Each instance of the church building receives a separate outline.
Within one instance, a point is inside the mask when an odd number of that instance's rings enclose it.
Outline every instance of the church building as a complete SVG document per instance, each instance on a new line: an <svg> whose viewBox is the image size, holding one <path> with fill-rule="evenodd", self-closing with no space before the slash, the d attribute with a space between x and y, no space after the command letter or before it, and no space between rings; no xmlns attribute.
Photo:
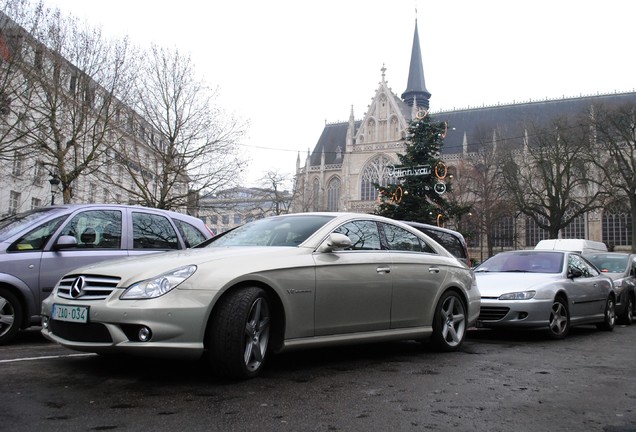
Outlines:
<svg viewBox="0 0 636 432"><path fill-rule="evenodd" d="M385 66L381 70L381 80L370 105L361 120L356 120L352 106L348 122L327 123L315 147L302 164L300 154L296 164L296 180L292 212L325 211L346 211L373 213L377 204L377 192L374 183L386 185L389 180L390 167L399 163L397 155L405 151L404 139L410 122L418 113L429 112L431 93L426 88L417 24L416 20L406 90L399 97L387 86ZM468 159L486 135L495 136L499 130L506 130L509 136L525 137L524 122L528 120L543 120L570 113L578 113L596 104L609 105L623 103L636 103L636 92L628 92L526 102L430 113L435 121L446 121L450 127L444 140L442 158L451 172L458 169L460 161ZM628 211L618 211L618 228L604 222L600 214L590 215L576 225L576 230L566 235L609 242L613 245L629 245L631 241L631 218ZM501 249L530 247L546 236L543 232L527 225L527 221L511 220L509 226L501 228L508 233L500 237ZM468 240L473 248L483 248L481 239L477 236Z"/></svg>

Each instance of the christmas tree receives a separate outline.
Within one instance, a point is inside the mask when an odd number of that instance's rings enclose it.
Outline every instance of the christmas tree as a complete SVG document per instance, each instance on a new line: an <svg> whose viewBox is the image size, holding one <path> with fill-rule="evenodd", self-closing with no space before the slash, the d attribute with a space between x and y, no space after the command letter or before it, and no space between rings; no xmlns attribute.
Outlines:
<svg viewBox="0 0 636 432"><path fill-rule="evenodd" d="M450 179L447 167L441 159L441 150L448 128L447 122L434 122L426 111L420 111L410 123L407 136L405 153L397 155L401 164L388 171L389 183L385 186L374 184L379 192L378 204L375 213L394 219L414 221L438 225L442 225L449 220L467 213L469 209L446 199L447 193L451 191Z"/></svg>

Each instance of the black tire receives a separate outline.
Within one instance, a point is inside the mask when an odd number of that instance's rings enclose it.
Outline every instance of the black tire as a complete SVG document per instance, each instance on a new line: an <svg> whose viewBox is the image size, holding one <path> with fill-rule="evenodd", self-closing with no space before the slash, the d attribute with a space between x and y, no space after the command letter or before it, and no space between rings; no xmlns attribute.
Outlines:
<svg viewBox="0 0 636 432"><path fill-rule="evenodd" d="M5 288L0 288L0 345L4 345L12 341L16 336L21 326L23 318L23 313L22 306L15 295Z"/></svg>
<svg viewBox="0 0 636 432"><path fill-rule="evenodd" d="M269 339L271 319L269 301L266 292L260 288L252 287L240 289L229 294L221 300L213 314L208 344L210 350L211 358L215 371L220 377L234 379L243 379L255 377L260 373L269 353Z"/></svg>
<svg viewBox="0 0 636 432"><path fill-rule="evenodd" d="M547 331L548 335L551 339L562 339L566 337L569 332L570 326L570 317L567 302L561 297L555 297L551 310L549 320L549 326Z"/></svg>
<svg viewBox="0 0 636 432"><path fill-rule="evenodd" d="M603 322L596 325L599 330L609 331L613 331L615 324L616 320L615 307L615 299L611 296L606 300L606 304L604 312L604 318Z"/></svg>
<svg viewBox="0 0 636 432"><path fill-rule="evenodd" d="M619 319L620 324L626 325L630 325L633 323L634 311L634 307L635 303L634 302L633 293L629 293L626 302L626 306L622 314Z"/></svg>
<svg viewBox="0 0 636 432"><path fill-rule="evenodd" d="M440 299L436 307L433 322L433 332L431 342L438 351L449 352L457 350L462 344L465 338L467 324L466 309L462 299L459 294L453 291L447 291Z"/></svg>

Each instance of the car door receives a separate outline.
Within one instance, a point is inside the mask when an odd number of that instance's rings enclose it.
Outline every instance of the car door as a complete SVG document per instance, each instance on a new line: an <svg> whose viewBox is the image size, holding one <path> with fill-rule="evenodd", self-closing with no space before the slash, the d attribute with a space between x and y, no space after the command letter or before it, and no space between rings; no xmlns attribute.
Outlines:
<svg viewBox="0 0 636 432"><path fill-rule="evenodd" d="M127 256L127 251L122 248L122 211L114 209L92 209L77 211L71 218L66 221L56 235L55 239L48 245L42 256L39 278L44 298L50 293L59 279L65 274L79 267L105 260ZM66 249L56 250L54 246L61 236L70 236L75 238L77 242L76 247Z"/></svg>
<svg viewBox="0 0 636 432"><path fill-rule="evenodd" d="M435 251L416 235L398 226L387 223L381 224L391 258L391 274L393 283L391 305L391 328L397 328L430 325L432 321L431 313L434 309L435 299L446 277L448 269L446 259L437 255Z"/></svg>
<svg viewBox="0 0 636 432"><path fill-rule="evenodd" d="M392 284L390 253L382 250L378 225L374 220L355 220L343 224L334 231L348 236L352 243L351 249L324 253L316 252L314 256L316 267L315 322L315 335L319 336L388 329L390 325L391 298Z"/></svg>
<svg viewBox="0 0 636 432"><path fill-rule="evenodd" d="M568 294L570 298L570 316L573 321L600 314L603 314L607 297L607 277L603 276L590 264L577 254L569 254L568 259L568 275L573 271L581 271L581 276L570 279Z"/></svg>

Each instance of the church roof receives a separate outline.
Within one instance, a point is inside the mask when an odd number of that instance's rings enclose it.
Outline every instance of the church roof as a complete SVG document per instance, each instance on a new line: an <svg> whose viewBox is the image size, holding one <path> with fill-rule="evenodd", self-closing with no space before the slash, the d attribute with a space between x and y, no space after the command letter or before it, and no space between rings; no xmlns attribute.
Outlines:
<svg viewBox="0 0 636 432"><path fill-rule="evenodd" d="M498 139L506 138L506 145L521 146L529 124L544 124L550 120L565 116L572 117L586 112L592 105L610 107L629 103L636 104L636 91L618 93L593 95L549 100L533 101L436 112L430 112L431 117L437 121L448 121L449 129L442 150L442 154L456 154L477 151L483 142L492 142L495 131ZM428 109L430 95L425 86L417 23L416 21L407 87L400 99L390 91L385 92L393 97L399 110L408 123L412 115L413 102ZM341 164L346 147L349 122L326 124L324 129L309 159L310 166L320 166L324 155L324 165ZM355 121L355 133L360 127L363 121ZM386 85L383 66L381 86Z"/></svg>
<svg viewBox="0 0 636 432"><path fill-rule="evenodd" d="M636 92L609 94L520 103L483 107L471 109L447 111L431 113L431 117L437 121L448 121L449 128L442 151L445 154L463 153L464 136L467 142L467 152L477 151L480 142L493 139L493 131L498 130L518 145L522 145L527 123L544 124L550 120L563 116L574 116L584 113L593 105L598 106L610 107L629 103L636 104Z"/></svg>
<svg viewBox="0 0 636 432"><path fill-rule="evenodd" d="M348 122L336 123L326 124L320 137L310 157L310 166L321 166L322 153L324 152L326 165L342 163L342 159L338 160L338 146L340 149L340 154L344 155L346 144L347 129L349 125ZM355 121L355 127L357 131L362 121Z"/></svg>

